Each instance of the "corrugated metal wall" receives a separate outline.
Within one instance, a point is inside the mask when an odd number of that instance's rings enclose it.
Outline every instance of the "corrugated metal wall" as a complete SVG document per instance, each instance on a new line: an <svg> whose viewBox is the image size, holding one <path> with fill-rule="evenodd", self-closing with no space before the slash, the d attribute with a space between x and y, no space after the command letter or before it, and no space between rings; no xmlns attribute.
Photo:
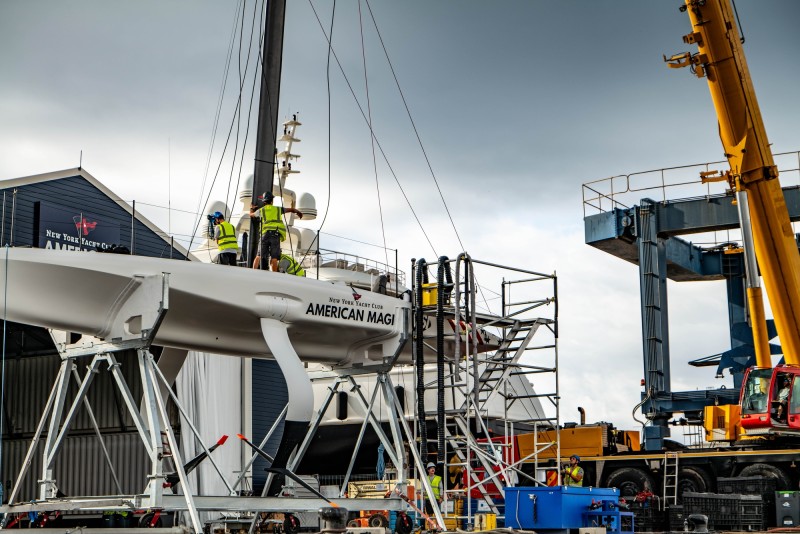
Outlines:
<svg viewBox="0 0 800 534"><path fill-rule="evenodd" d="M131 246L131 215L115 199L111 199L80 175L72 177L45 181L17 187L13 220L13 239L12 246L38 246L38 237L34 235L35 227L34 206L36 202L43 201L76 211L76 215L84 211L89 212L120 225L120 245ZM138 255L170 258L170 245L137 219L134 224L135 240L135 252ZM7 240L11 236L12 226L12 212L11 207L14 190L9 189L0 190L0 203L5 193L6 206L3 230ZM177 250L173 250L171 258L186 259ZM126 199L128 204L134 199Z"/></svg>
<svg viewBox="0 0 800 534"><path fill-rule="evenodd" d="M261 441L281 412L288 401L288 391L282 372L276 361L254 359L252 363L252 389L253 393L252 406L252 419L253 437L256 444ZM259 457L253 465L253 487L256 494L260 493L266 481L266 461ZM278 448L283 431L282 422L264 448L270 455L274 455Z"/></svg>
<svg viewBox="0 0 800 534"><path fill-rule="evenodd" d="M67 437L54 463L54 472L58 488L68 496L95 495L114 495L118 492L95 434L84 436ZM149 460L137 433L105 434L104 439L122 487L123 494L140 493L146 485L149 468ZM10 493L11 488L21 468L30 440L17 439L3 441L1 477L4 482L6 498ZM27 501L38 497L37 480L41 478L41 443L26 477L17 501Z"/></svg>
<svg viewBox="0 0 800 534"><path fill-rule="evenodd" d="M8 437L27 437L34 432L58 371L61 361L59 356L29 357L6 361L6 394L5 400L7 416L4 435ZM88 396L94 415L101 430L124 431L133 430L133 421L123 403L107 365L103 363L94 379L89 391ZM115 354L133 396L138 401L142 395L142 388L136 352L131 351ZM71 432L80 433L91 432L92 428L90 420L85 409L81 407L71 428ZM82 358L77 363L79 374L84 377L91 358ZM68 397L70 404L77 391L78 385L72 380Z"/></svg>

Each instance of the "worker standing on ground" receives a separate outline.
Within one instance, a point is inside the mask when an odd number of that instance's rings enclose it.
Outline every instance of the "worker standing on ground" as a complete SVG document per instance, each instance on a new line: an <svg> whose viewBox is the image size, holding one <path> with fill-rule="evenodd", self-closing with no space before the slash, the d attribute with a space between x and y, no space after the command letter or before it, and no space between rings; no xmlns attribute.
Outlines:
<svg viewBox="0 0 800 534"><path fill-rule="evenodd" d="M437 502L440 505L442 501L443 490L442 485L443 481L442 477L436 474L436 466L433 462L429 462L426 467L427 472L427 476L433 492L433 497ZM430 515L434 513L430 498L425 500L425 505L426 513Z"/></svg>
<svg viewBox="0 0 800 534"><path fill-rule="evenodd" d="M579 466L580 458L578 455L574 454L570 456L570 461L569 465L565 466L563 470L564 485L569 486L583 486L583 481L584 473L583 469Z"/></svg>
<svg viewBox="0 0 800 534"><path fill-rule="evenodd" d="M298 276L305 277L305 272L301 265L291 256L285 254L281 254L280 259L278 263L278 268L279 272L293 275Z"/></svg>
<svg viewBox="0 0 800 534"><path fill-rule="evenodd" d="M221 212L218 211L213 214L214 226L214 237L217 243L218 249L218 263L222 265L226 265L237 266L237 257L239 249L236 231L232 224L228 223Z"/></svg>
<svg viewBox="0 0 800 534"><path fill-rule="evenodd" d="M303 215L299 210L290 207L286 208L273 205L274 196L271 192L267 192L264 197L265 204L259 208L251 203L250 216L261 219L261 252L260 269L267 269L271 267L272 271L278 272L278 261L281 255L280 243L286 239L286 228L283 222L283 214L287 212L297 214L302 219Z"/></svg>

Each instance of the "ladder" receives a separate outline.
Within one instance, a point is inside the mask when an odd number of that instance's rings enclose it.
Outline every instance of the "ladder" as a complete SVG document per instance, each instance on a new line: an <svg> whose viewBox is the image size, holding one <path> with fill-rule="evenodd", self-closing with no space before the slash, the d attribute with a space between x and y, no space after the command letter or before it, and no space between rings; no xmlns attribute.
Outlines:
<svg viewBox="0 0 800 534"><path fill-rule="evenodd" d="M485 366L479 377L477 387L477 403L479 411L484 409L487 403L513 372L520 372L517 366L520 359L525 353L538 329L542 325L554 322L548 319L539 318L531 320L516 320L505 335L499 348L484 360ZM466 408L467 398L464 402Z"/></svg>
<svg viewBox="0 0 800 534"><path fill-rule="evenodd" d="M453 494L463 492L466 499L470 499L472 490L479 490L482 499L488 506L491 513L502 515L498 505L489 493L486 487L482 482L482 478L495 474L494 463L490 462L485 456L476 450L480 447L472 435L468 423L462 415L455 415L450 419L450 423L446 427L446 439L450 448L458 459L456 463L450 462L449 465L459 465L469 473L466 487L461 490L452 490ZM491 480L491 484L495 485L504 497L504 483L499 476ZM482 477L468 465L472 461L473 466L477 460L483 470L484 477ZM471 510L467 513L468 505L465 505L463 511L464 516L470 516L475 514L476 510Z"/></svg>
<svg viewBox="0 0 800 534"><path fill-rule="evenodd" d="M677 504L678 488L679 457L677 452L666 452L664 460L663 479L663 491L664 503L668 506Z"/></svg>

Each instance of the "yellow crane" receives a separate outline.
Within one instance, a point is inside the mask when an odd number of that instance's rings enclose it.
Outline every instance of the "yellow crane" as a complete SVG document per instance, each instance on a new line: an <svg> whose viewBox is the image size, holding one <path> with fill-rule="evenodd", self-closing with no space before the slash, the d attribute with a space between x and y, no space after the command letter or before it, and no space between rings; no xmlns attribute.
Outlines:
<svg viewBox="0 0 800 534"><path fill-rule="evenodd" d="M707 80L719 123L719 133L730 168L721 176L704 175L703 180L726 179L737 196L746 255L748 303L756 348L756 367L748 371L742 388L741 405L741 423L744 428L761 428L800 427L800 391L797 396L797 410L793 410L791 394L795 382L799 389L800 359L800 258L785 201L743 50L730 0L686 0L681 10L687 12L692 24L692 32L683 37L684 43L698 45L697 53L686 52L665 59L671 67L690 67L696 76ZM772 369L758 273L760 269L784 355L785 366Z"/></svg>

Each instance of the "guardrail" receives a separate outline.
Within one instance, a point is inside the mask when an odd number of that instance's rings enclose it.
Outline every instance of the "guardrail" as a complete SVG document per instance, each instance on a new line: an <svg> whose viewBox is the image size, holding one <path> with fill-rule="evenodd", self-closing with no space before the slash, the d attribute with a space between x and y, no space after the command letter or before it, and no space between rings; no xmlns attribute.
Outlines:
<svg viewBox="0 0 800 534"><path fill-rule="evenodd" d="M719 171L723 172L728 169L728 161L717 161L657 169L609 177L582 184L583 216L606 212L618 208L628 208L645 197L664 202L679 198L703 198L725 194L723 183L701 183L700 172ZM800 151L774 153L773 157L782 178L782 185L800 184Z"/></svg>

